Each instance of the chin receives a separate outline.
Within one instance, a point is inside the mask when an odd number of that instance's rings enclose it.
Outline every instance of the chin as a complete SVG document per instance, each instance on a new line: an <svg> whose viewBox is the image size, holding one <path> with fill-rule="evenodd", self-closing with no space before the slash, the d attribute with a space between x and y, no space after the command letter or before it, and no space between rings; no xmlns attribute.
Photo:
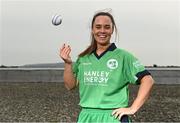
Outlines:
<svg viewBox="0 0 180 123"><path fill-rule="evenodd" d="M111 42L107 41L98 41L97 43L101 45L107 45Z"/></svg>

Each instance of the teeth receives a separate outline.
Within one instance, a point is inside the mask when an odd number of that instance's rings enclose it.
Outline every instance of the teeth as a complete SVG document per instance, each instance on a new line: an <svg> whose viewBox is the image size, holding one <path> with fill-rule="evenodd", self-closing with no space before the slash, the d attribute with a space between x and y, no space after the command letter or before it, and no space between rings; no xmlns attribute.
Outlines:
<svg viewBox="0 0 180 123"><path fill-rule="evenodd" d="M102 35L98 36L101 38L105 38L107 36Z"/></svg>

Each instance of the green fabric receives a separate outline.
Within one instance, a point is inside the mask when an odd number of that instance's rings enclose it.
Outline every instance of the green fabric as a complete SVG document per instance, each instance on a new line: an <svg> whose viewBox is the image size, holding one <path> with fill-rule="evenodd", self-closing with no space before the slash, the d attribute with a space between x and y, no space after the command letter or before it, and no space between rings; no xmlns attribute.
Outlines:
<svg viewBox="0 0 180 123"><path fill-rule="evenodd" d="M79 105L82 107L98 108L109 109L123 107L127 107L128 105L129 95L128 84L132 83L133 84L138 84L136 75L137 73L145 70L144 66L131 54L128 52L124 50L116 48L115 50L106 52L99 60L94 54L94 53L79 58L73 66L73 71L79 82L79 88L80 100Z"/></svg>
<svg viewBox="0 0 180 123"><path fill-rule="evenodd" d="M120 123L119 119L117 117L117 119L113 116L111 115L113 110L109 110L95 109L84 109L86 108L82 109L82 110L79 115L78 120L77 122L80 123ZM131 122L130 118L128 118L128 121Z"/></svg>

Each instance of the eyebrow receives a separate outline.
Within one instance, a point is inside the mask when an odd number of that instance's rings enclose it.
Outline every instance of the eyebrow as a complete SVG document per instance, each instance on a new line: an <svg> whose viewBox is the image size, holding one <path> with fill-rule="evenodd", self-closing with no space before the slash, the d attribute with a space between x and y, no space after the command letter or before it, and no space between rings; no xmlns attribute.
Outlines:
<svg viewBox="0 0 180 123"><path fill-rule="evenodd" d="M103 25L101 24L95 24L95 26L101 26ZM106 24L104 25L102 26L112 26L110 24Z"/></svg>

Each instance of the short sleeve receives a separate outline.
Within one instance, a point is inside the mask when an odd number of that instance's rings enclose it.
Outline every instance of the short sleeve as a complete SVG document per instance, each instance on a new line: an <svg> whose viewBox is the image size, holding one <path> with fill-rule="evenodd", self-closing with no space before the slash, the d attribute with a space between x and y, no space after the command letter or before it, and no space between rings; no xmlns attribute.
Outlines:
<svg viewBox="0 0 180 123"><path fill-rule="evenodd" d="M80 62L79 61L79 57L74 64L73 62L73 73L75 76L77 80L79 70L79 66Z"/></svg>
<svg viewBox="0 0 180 123"><path fill-rule="evenodd" d="M146 70L144 66L137 58L132 55L133 54L128 53L125 57L125 66L126 76L125 74L127 81L128 79L129 83L136 84L140 84L141 79L142 79L144 76L149 75L151 74Z"/></svg>

